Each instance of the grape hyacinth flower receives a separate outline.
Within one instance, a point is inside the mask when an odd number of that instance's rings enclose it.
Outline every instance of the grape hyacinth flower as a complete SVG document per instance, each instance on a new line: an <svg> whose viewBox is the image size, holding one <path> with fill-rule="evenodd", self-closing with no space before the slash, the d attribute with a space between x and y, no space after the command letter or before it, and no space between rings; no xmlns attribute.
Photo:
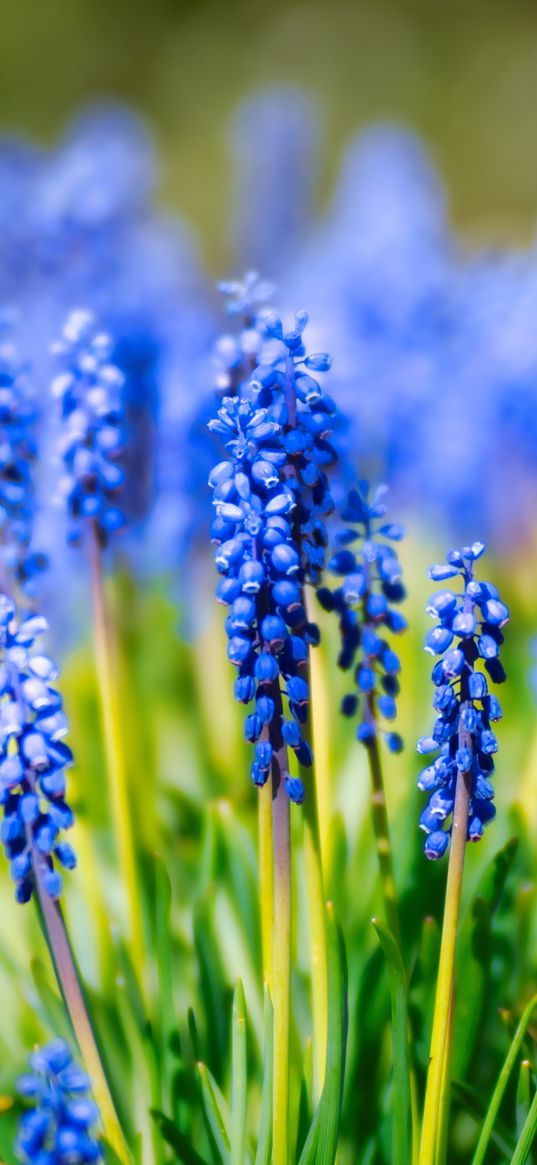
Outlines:
<svg viewBox="0 0 537 1165"><path fill-rule="evenodd" d="M210 481L216 513L210 533L217 546L215 561L222 578L217 587L217 599L231 608L226 623L229 660L238 668L234 697L246 705L255 700L255 710L246 717L245 737L256 746L251 774L255 784L264 785L270 773L275 735L295 751L300 763L311 763L309 747L302 737L301 726L307 714L308 686L301 673L307 656L307 640L316 634L305 622L299 587L300 560L289 518L296 501L292 490L282 477L286 456L281 441L281 427L266 409L258 409L250 402L227 396L210 428L222 436L231 457L219 463L211 473ZM290 799L301 803L304 797L303 782L284 771L283 780ZM283 716L280 677L283 682L289 708L289 718Z"/></svg>
<svg viewBox="0 0 537 1165"><path fill-rule="evenodd" d="M357 739L367 747L372 745L379 733L378 717L390 722L396 718L396 701L400 688L399 680L400 664L399 657L384 636L384 631L397 635L406 629L407 621L397 607L405 598L401 564L392 543L400 541L405 533L399 524L384 521L388 509L383 500L386 487L380 487L370 496L369 484L361 481L358 489L351 490L341 516L346 526L335 536L340 547L328 562L328 570L343 580L335 590L325 587L319 588L318 597L324 608L339 615L341 647L338 663L343 670L354 670L355 690L344 697L341 708L343 715L350 717L358 716ZM383 735L390 752L401 752L403 742L399 734L390 730Z"/></svg>
<svg viewBox="0 0 537 1165"><path fill-rule="evenodd" d="M123 447L123 428L124 406L122 396L124 378L119 368L111 361L112 341L110 336L99 330L91 312L76 310L70 314L63 330L62 339L53 346L53 352L62 362L64 370L53 382L53 394L59 399L64 428L60 446L65 472L60 488L66 499L69 520L68 541L74 545L80 542L85 522L92 521L101 545L106 546L112 535L124 526L124 515L117 503L117 495L124 483L125 473L119 461Z"/></svg>
<svg viewBox="0 0 537 1165"><path fill-rule="evenodd" d="M27 370L17 358L14 346L5 336L0 344L0 526L2 530L2 557L8 576L25 591L31 592L34 579L47 565L46 556L32 551L30 547L33 532L35 509L33 471L37 453L35 435L37 411L30 395ZM0 317L0 334L4 329Z"/></svg>
<svg viewBox="0 0 537 1165"><path fill-rule="evenodd" d="M71 869L77 864L73 848L61 838L63 831L71 827L74 821L73 813L66 800L66 770L73 762L72 752L63 739L68 730L68 722L62 707L62 698L52 685L59 671L49 657L35 648L35 640L48 628L43 616L31 614L17 621L15 603L4 594L0 599L0 712L1 732L0 755L0 801L3 811L1 836L16 887L16 899L23 904L32 897L37 875L46 893L53 899L59 898L63 881L56 865Z"/></svg>
<svg viewBox="0 0 537 1165"><path fill-rule="evenodd" d="M497 588L492 583L478 581L474 576L474 565L486 548L481 541L449 552L446 564L430 567L429 576L433 581L442 581L460 576L463 584L462 594L446 588L429 599L427 611L437 622L426 638L425 650L439 658L433 669L432 678L436 689L433 703L438 716L431 736L420 739L416 749L423 755L439 753L421 772L418 786L429 794L429 801L420 818L420 826L426 834L425 851L427 857L434 860L440 858L448 847L458 779L463 777L469 792L467 841L477 841L482 837L485 825L495 816L494 789L491 780L498 743L490 724L501 719L502 711L497 697L489 691L489 682L501 683L507 678L499 658L503 637L502 628L509 618L508 607L500 600Z"/></svg>
<svg viewBox="0 0 537 1165"><path fill-rule="evenodd" d="M30 1071L19 1078L16 1088L23 1099L30 1102L30 1106L20 1118L15 1148L18 1160L29 1165L61 1165L90 1163L103 1160L103 1152L97 1138L96 1128L100 1122L99 1110L91 1097L91 1083L89 1077L75 1062L68 1044L59 1038L33 1052L29 1061Z"/></svg>
<svg viewBox="0 0 537 1165"><path fill-rule="evenodd" d="M300 727L308 721L309 691L307 676L309 646L319 641L318 627L307 619L303 589L305 580L318 585L324 567L327 538L325 518L334 508L325 469L337 456L327 437L334 406L310 371L326 371L331 363L325 353L307 356L302 336L307 320L306 312L297 314L294 328L286 332L276 314L265 312L267 335L277 342L270 362L257 364L238 397L225 397L217 418L208 426L223 437L232 458L217 465L209 476L216 513L210 534L217 543L216 566L225 577L217 589L217 599L231 606L227 623L229 659L240 669L235 688L236 699L247 704L256 699L256 710L246 718L245 736L257 746L251 775L257 785L267 782L271 762L270 725L276 716L282 718L277 694L282 675L291 718L282 720L281 732L286 745L293 749L301 765L312 765L312 749ZM291 799L300 802L304 797L303 781L285 774L285 786Z"/></svg>

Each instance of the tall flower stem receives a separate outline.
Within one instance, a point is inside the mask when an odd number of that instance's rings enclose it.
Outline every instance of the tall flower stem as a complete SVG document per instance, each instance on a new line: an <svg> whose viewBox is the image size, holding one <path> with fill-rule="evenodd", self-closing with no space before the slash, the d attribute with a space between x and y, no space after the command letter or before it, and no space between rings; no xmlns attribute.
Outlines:
<svg viewBox="0 0 537 1165"><path fill-rule="evenodd" d="M274 856L273 831L272 791L270 780L258 790L258 826L260 885L261 922L263 976L272 998L274 966Z"/></svg>
<svg viewBox="0 0 537 1165"><path fill-rule="evenodd" d="M435 1165L437 1132L442 1127L443 1115L442 1107L448 1105L449 1091L444 1073L450 1059L450 1020L454 987L456 943L459 918L468 825L470 793L470 778L468 773L459 772L457 778L442 934L426 1090L420 1156L420 1165Z"/></svg>
<svg viewBox="0 0 537 1165"><path fill-rule="evenodd" d="M313 1102L318 1102L324 1083L326 1063L327 1019L328 997L326 917L323 870L319 827L317 763L308 769L301 767L301 775L307 790L304 806L304 843L306 890L310 944L313 1026ZM314 704L311 698L309 719L303 730L304 737L311 745L314 729L310 719ZM311 665L309 664L307 677L309 690L311 694ZM318 756L316 749L317 738L315 733L314 757Z"/></svg>
<svg viewBox="0 0 537 1165"><path fill-rule="evenodd" d="M106 606L101 552L96 529L92 528L90 535L90 549L95 647L100 703L116 839L125 890L127 897L130 935L132 942L133 961L143 983L145 962L140 887L135 855L132 821L118 690L118 681L111 626Z"/></svg>
<svg viewBox="0 0 537 1165"><path fill-rule="evenodd" d="M272 768L273 792L274 884L274 968L273 991L274 1016L274 1084L273 1137L273 1165L289 1165L289 1039L290 1017L291 923L291 858L290 835L290 806L283 782L281 758L278 753Z"/></svg>
<svg viewBox="0 0 537 1165"><path fill-rule="evenodd" d="M39 854L33 843L33 839L29 839L32 857L33 870L44 930L61 992L66 1006L87 1072L91 1079L94 1096L100 1112L105 1136L122 1165L131 1165L131 1159L116 1112L93 1029L87 1010L75 961L60 907L57 902L51 899L43 885L43 877L48 868L46 858Z"/></svg>
<svg viewBox="0 0 537 1165"><path fill-rule="evenodd" d="M377 735L375 734L368 745L367 752L372 790L371 804L373 828L376 844L384 903L387 924L399 944L400 940L400 927L392 849L387 810L381 759ZM374 720L374 697L370 693L367 698L367 706L370 717Z"/></svg>

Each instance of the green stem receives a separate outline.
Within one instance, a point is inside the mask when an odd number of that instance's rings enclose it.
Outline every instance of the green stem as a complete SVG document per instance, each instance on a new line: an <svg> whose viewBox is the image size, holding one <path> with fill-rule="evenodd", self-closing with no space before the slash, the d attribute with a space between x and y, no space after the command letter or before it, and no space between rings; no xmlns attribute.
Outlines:
<svg viewBox="0 0 537 1165"><path fill-rule="evenodd" d="M319 1099L324 1085L326 1065L328 992L326 914L317 793L317 765L314 760L313 767L301 768L301 775L307 790L304 806L304 844L306 891L310 945L313 1027L313 1101L315 1105ZM312 715L313 701L310 697L310 714L307 722L303 727L303 738L312 746ZM311 667L308 661L308 672L306 677L311 696Z"/></svg>
<svg viewBox="0 0 537 1165"><path fill-rule="evenodd" d="M259 877L260 885L261 920L263 973L264 982L272 996L273 984L274 939L274 866L272 805L272 793L271 782L268 782L259 789L258 798Z"/></svg>
<svg viewBox="0 0 537 1165"><path fill-rule="evenodd" d="M272 758L274 872L274 964L273 987L274 1023L274 1069L273 1148L273 1165L289 1165L289 1049L290 1003L291 935L291 876L290 809L289 801L282 778L287 770L287 750L283 744Z"/></svg>
<svg viewBox="0 0 537 1165"><path fill-rule="evenodd" d="M372 790L371 806L372 810L372 821L376 844L387 925L400 946L400 928L392 850L381 760L377 734L375 733L366 750L368 759ZM375 720L374 699L373 694L367 696L367 707L371 720Z"/></svg>
<svg viewBox="0 0 537 1165"><path fill-rule="evenodd" d="M101 1117L105 1136L122 1165L131 1165L131 1158L120 1126L90 1019L87 1010L75 961L60 908L57 902L51 899L43 885L43 877L48 868L47 859L37 853L32 838L31 849L34 875L44 929L60 989L70 1018L85 1066L92 1083L92 1088Z"/></svg>
<svg viewBox="0 0 537 1165"><path fill-rule="evenodd" d="M98 679L98 685L116 839L127 901L133 962L142 981L145 964L140 885L136 861L132 825L132 818L126 767L113 640L105 599L101 553L96 529L92 527L90 543L95 648Z"/></svg>
<svg viewBox="0 0 537 1165"><path fill-rule="evenodd" d="M435 1165L437 1130L442 1127L443 1119L442 1106L447 1106L449 1099L449 1086L444 1074L444 1063L449 1064L449 1047L450 1017L454 987L456 943L459 918L468 824L470 792L470 777L468 773L458 772L457 779L442 934L425 1101L420 1156L420 1165Z"/></svg>

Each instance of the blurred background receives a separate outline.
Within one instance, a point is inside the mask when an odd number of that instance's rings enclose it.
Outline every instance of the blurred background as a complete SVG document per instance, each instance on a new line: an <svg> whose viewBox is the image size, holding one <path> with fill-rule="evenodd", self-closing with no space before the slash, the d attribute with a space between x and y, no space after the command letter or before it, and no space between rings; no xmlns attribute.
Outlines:
<svg viewBox="0 0 537 1165"><path fill-rule="evenodd" d="M442 560L450 544L484 537L492 548L487 568L513 612L506 645L505 721L499 731L498 821L469 855L466 906L496 850L515 832L522 838L514 878L499 915L481 985L485 1025L461 1040L460 1067L485 1094L505 1048L496 1008L518 1011L537 983L536 936L537 743L535 739L537 510L537 9L531 0L360 0L181 3L177 0L0 0L0 305L17 309L16 338L40 403L36 544L51 556L43 587L54 647L60 659L77 763L72 780L80 868L65 891L69 923L131 1132L143 1113L144 1152L155 1137L145 1110L156 1077L122 938L122 898L106 800L85 560L77 550L65 551L64 512L52 506L57 465L49 455L57 436L48 389L56 369L49 353L70 307L90 307L114 338L113 356L126 377L128 532L109 558L109 595L118 641L131 790L147 932L152 938L159 897L155 852L169 871L174 905L164 927L177 971L175 1013L180 1034L171 1049L182 1075L175 1114L186 1136L200 1132L185 1014L195 1006L203 1054L226 1089L231 986L238 972L245 980L257 1074L261 1033L255 806L241 709L234 705L220 610L215 610L207 474L220 455L207 440L206 423L230 377L229 346L213 351L220 331L236 331L213 284L253 266L275 281L274 303L286 313L309 309L308 348L331 351L335 366L325 384L347 417L336 435L347 464L391 485L391 514L410 530L401 552L409 589L399 721L406 753L387 761L386 778L409 959L415 961L425 915L439 916L445 868L424 866L414 743L431 725L429 658L422 655L428 562ZM388 1161L390 1046L387 992L369 919L379 906L365 756L337 712L346 683L335 675L336 635L322 622L331 809L328 884L344 923L351 975L351 1039L341 1162ZM65 1028L35 917L14 907L7 870L1 883L0 979L5 1006L0 1084L7 1094L33 1040ZM455 1114L452 1161L468 1162L480 1113L465 1100ZM297 1047L307 1038L310 1002L303 932L297 940ZM0 1123L0 1150L10 1164L9 1143L13 1113ZM158 977L151 966L152 1006L159 1012ZM428 1048L421 1030L419 1056L422 1076Z"/></svg>
<svg viewBox="0 0 537 1165"><path fill-rule="evenodd" d="M372 120L396 120L417 129L427 143L445 181L454 222L473 237L491 244L503 241L528 242L534 230L537 208L534 112L537 94L537 14L531 0L479 0L469 5L460 0L340 0L291 3L275 0L268 4L206 2L101 0L51 0L14 5L5 0L1 7L0 92L2 128L50 144L57 142L69 118L85 104L103 96L121 99L146 116L156 139L162 163L159 197L163 203L185 214L196 229L205 260L218 275L231 263L228 234L233 188L229 149L229 125L238 104L251 90L268 85L303 86L318 111L316 205L324 206L334 185L346 139Z"/></svg>

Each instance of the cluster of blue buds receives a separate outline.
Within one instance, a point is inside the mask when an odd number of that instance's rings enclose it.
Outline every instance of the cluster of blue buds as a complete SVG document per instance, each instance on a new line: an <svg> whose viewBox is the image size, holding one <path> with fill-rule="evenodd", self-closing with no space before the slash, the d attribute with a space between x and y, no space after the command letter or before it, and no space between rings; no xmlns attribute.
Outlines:
<svg viewBox="0 0 537 1165"><path fill-rule="evenodd" d="M227 299L227 309L229 314L240 319L241 325L239 333L226 333L220 336L215 346L213 357L215 366L215 387L218 392L228 395L240 392L240 387L257 363L266 335L266 329L261 309L272 297L274 293L273 284L261 279L256 271L247 271L242 280L224 281L219 284L219 290Z"/></svg>
<svg viewBox="0 0 537 1165"><path fill-rule="evenodd" d="M385 637L386 632L398 635L407 628L407 620L397 608L405 597L401 565L392 543L402 540L404 532L400 525L384 521L388 509L383 500L386 487L380 487L370 496L368 482L360 482L358 489L351 490L341 516L346 526L335 536L339 547L328 563L328 569L343 580L335 590L323 586L316 592L323 607L339 616L341 647L338 663L343 670L353 670L355 689L343 698L341 710L346 717L358 717L357 738L368 748L375 743L379 731L379 717L391 723L396 717L396 699L399 692L400 659ZM384 732L385 741L392 752L400 752L403 745L400 735L392 730Z"/></svg>
<svg viewBox="0 0 537 1165"><path fill-rule="evenodd" d="M26 591L31 591L34 579L47 565L46 556L32 551L30 547L33 531L35 508L33 481L33 466L37 454L35 436L37 413L30 396L26 371L17 358L13 346L7 340L0 344L0 527L2 534L2 558L9 576ZM0 319L0 331L4 329Z"/></svg>
<svg viewBox="0 0 537 1165"><path fill-rule="evenodd" d="M277 347L272 357L257 365L250 380L250 388L255 391L257 405L268 409L281 426L283 447L287 462L286 478L295 495L296 509L294 520L295 537L299 546L304 578L316 587L320 582L325 564L328 539L325 521L335 508L326 471L337 463L338 456L335 448L329 439L336 410L333 399L324 391L316 375L330 370L332 358L325 352L307 354L303 335L309 316L303 311L296 314L293 328L284 330L281 320L274 312L263 313L268 335L276 341Z"/></svg>
<svg viewBox="0 0 537 1165"><path fill-rule="evenodd" d="M438 622L426 638L425 651L440 657L433 668L432 677L436 689L433 703L438 715L431 737L421 738L416 748L420 754L440 753L420 774L418 787L430 794L429 803L420 818L420 826L426 833L425 853L431 860L441 857L447 849L451 826L446 824L453 814L457 781L460 774L469 782L470 796L467 840L479 841L485 826L495 815L491 778L494 768L493 757L499 745L490 724L502 718L502 710L497 697L489 692L488 680L500 684L506 677L499 656L503 639L502 628L509 618L509 612L494 585L474 579L474 563L485 551L484 543L475 542L470 546L449 552L446 564L430 567L429 578L441 582L460 575L463 585L462 594L446 589L432 596L426 610Z"/></svg>
<svg viewBox="0 0 537 1165"><path fill-rule="evenodd" d="M302 577L300 555L293 532L292 513L295 506L295 493L282 474L288 458L282 444L282 428L266 408L257 408L251 401L227 396L210 428L221 435L231 456L214 467L210 479L216 513L210 533L217 546L215 561L222 578L217 587L217 599L231 608L226 622L229 660L239 669L235 687L235 699L247 705L255 700L255 709L246 717L245 736L256 746L251 776L257 785L263 785L269 777L275 741L293 749L301 765L312 764L311 748L300 730L308 715L309 689L303 673L307 661L308 645L318 639L317 628L307 622L301 591ZM304 799L303 781L284 772L284 784L290 799L299 803ZM287 700L289 716L283 714L281 681Z"/></svg>
<svg viewBox="0 0 537 1165"><path fill-rule="evenodd" d="M111 361L112 337L98 329L91 313L77 309L70 314L63 330L62 339L53 346L53 352L62 362L64 371L54 379L52 393L59 399L64 426L60 447L65 473L61 483L61 491L66 501L69 521L68 540L74 544L80 542L86 521L93 521L102 545L107 545L111 535L124 526L124 513L117 503L117 495L124 483L125 473L120 461L124 442L123 428L124 410L123 394L124 377L120 369Z"/></svg>
<svg viewBox="0 0 537 1165"><path fill-rule="evenodd" d="M91 1083L87 1075L75 1062L70 1049L65 1041L57 1039L35 1051L29 1059L30 1071L19 1078L17 1088L21 1097L31 1105L20 1118L15 1149L19 1161L33 1165L79 1165L103 1160L103 1154L95 1131L99 1123L99 1112L90 1095Z"/></svg>
<svg viewBox="0 0 537 1165"><path fill-rule="evenodd" d="M62 888L62 879L54 861L71 870L77 861L70 845L60 835L73 824L74 816L66 800L66 770L73 762L72 752L63 739L68 730L68 722L62 707L62 698L52 685L58 675L58 669L48 656L35 649L35 640L48 626L41 615L29 614L17 623L15 603L3 594L0 598L0 801L3 811L1 835L16 888L16 898L21 903L29 900L35 887L36 868L45 891L53 898L58 898Z"/></svg>
<svg viewBox="0 0 537 1165"><path fill-rule="evenodd" d="M335 407L312 373L326 372L331 360L324 352L308 355L302 338L308 315L298 312L293 329L286 331L275 313L265 310L257 316L257 326L264 331L262 349L249 377L236 384L236 396L224 398L217 420L208 427L222 437L232 458L218 464L209 476L217 515L210 531L217 544L216 565L225 577L217 588L217 598L231 607L227 621L228 657L240 669L235 688L236 699L247 704L255 699L255 711L246 717L245 736L257 746L251 773L255 784L264 784L268 778L274 749L281 745L293 749L301 766L312 765L311 746L301 726L307 723L309 711L308 656L310 645L319 643L319 628L308 620L304 600L304 583L320 584L328 541L325 520L334 508L326 471L338 458L328 439ZM286 773L284 779L289 798L300 803L304 797L303 781ZM243 309L248 288L233 287ZM290 715L284 715L281 683Z"/></svg>

